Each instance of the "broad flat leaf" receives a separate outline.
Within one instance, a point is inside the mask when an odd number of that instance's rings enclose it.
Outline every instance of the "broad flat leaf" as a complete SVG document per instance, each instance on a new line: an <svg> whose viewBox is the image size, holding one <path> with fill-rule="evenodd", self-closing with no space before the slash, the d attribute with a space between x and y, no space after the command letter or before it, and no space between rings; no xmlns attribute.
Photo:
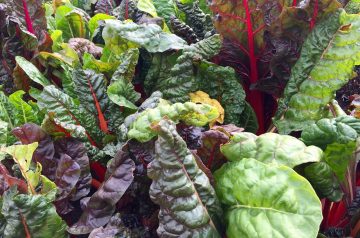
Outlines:
<svg viewBox="0 0 360 238"><path fill-rule="evenodd" d="M17 63L30 79L35 82L39 84L44 87L50 85L51 85L50 81L44 77L42 73L30 62L28 61L24 58L20 56L16 56L15 59Z"/></svg>
<svg viewBox="0 0 360 238"><path fill-rule="evenodd" d="M176 132L176 127L172 122L165 120L161 120L155 127L156 133L158 133L159 137L155 144L155 158L148 167L148 175L153 181L149 191L151 199L160 206L159 219L159 225L157 232L160 237L180 236L185 234L192 237L221 237L215 226L221 224L221 215L222 211L214 191L207 176L199 169L193 156L186 146L186 144Z"/></svg>
<svg viewBox="0 0 360 238"><path fill-rule="evenodd" d="M130 126L130 130L128 132L128 139L135 139L141 142L145 142L156 136L156 134L151 128L152 124L160 121L164 116L175 122L183 121L185 123L189 125L199 126L203 126L217 118L218 118L219 114L216 108L206 104L196 104L191 102L170 104L163 102L155 108L146 110L140 113Z"/></svg>
<svg viewBox="0 0 360 238"><path fill-rule="evenodd" d="M360 37L359 32L355 30L360 26L360 16L348 14L343 10L339 10L330 17L328 21L320 22L314 29L305 42L302 48L301 55L291 72L291 76L284 93L284 98L279 101L279 108L275 117L274 122L280 132L285 134L304 129L308 124L328 116L326 106L334 97L335 91L341 88L352 77L354 66L360 64L360 46L355 43Z"/></svg>
<svg viewBox="0 0 360 238"><path fill-rule="evenodd" d="M88 23L84 16L83 12L80 11L64 5L65 6L61 6L56 9L55 17L56 21L56 27L57 29L62 31L63 32L62 36L65 41L67 41L71 38L89 38L90 34L90 32L88 28Z"/></svg>
<svg viewBox="0 0 360 238"><path fill-rule="evenodd" d="M284 238L290 237L309 238L313 238L317 237L320 224L322 220L322 210L321 203L315 192L308 181L291 169L283 165L265 164L254 159L244 159L237 162L231 162L226 164L219 170L215 172L216 187L215 188L221 202L226 209L225 219L227 224L227 237L231 238L240 237L247 237L251 238L273 236Z"/></svg>
<svg viewBox="0 0 360 238"><path fill-rule="evenodd" d="M97 191L91 196L79 221L67 230L72 234L88 234L94 229L102 226L108 223L115 210L115 206L129 187L133 180L133 172L135 168L134 162L128 156L127 152L120 150L111 161L108 168L110 176L107 179Z"/></svg>
<svg viewBox="0 0 360 238"><path fill-rule="evenodd" d="M153 53L158 52L164 52L171 49L174 50L183 49L187 44L185 41L175 35L169 33L163 32L160 26L154 24L142 25L137 25L136 23L130 22L123 23L123 22L116 20L106 20L106 24L103 33L103 37L105 41L105 45L111 44L109 42L120 44L123 42L128 41L136 45L133 46L144 47L148 51Z"/></svg>
<svg viewBox="0 0 360 238"><path fill-rule="evenodd" d="M31 122L38 123L42 121L39 117L38 119L37 116L32 107L26 102L22 98L25 93L24 91L20 90L15 92L9 96L9 101L13 108L14 114L14 121L15 125L22 125L26 123Z"/></svg>
<svg viewBox="0 0 360 238"><path fill-rule="evenodd" d="M315 146L307 146L301 141L294 137L285 135L281 135L273 133L266 133L259 136L246 132L238 133L233 136L229 142L221 146L221 151L228 160L233 161L238 161L247 158L252 158L267 164L285 165L291 168L301 164L320 161L323 155L323 151L319 148Z"/></svg>
<svg viewBox="0 0 360 238"><path fill-rule="evenodd" d="M339 183L334 174L330 166L325 162L314 163L309 165L305 167L304 172L304 177L309 180L309 181L314 188L320 198L327 198L334 202L337 202L341 200L343 196L343 193L340 187Z"/></svg>
<svg viewBox="0 0 360 238"><path fill-rule="evenodd" d="M89 21L88 25L89 25L90 34L93 35L93 34L95 30L98 26L98 21L103 20L110 19L114 19L116 18L112 16L107 14L102 13L98 13L92 17ZM100 0L100 2L103 2L110 1L112 0ZM96 5L98 5L97 3Z"/></svg>
<svg viewBox="0 0 360 238"><path fill-rule="evenodd" d="M157 17L157 11L154 5L153 0L139 0L137 4L137 8L141 11L148 13L152 16L155 17Z"/></svg>
<svg viewBox="0 0 360 238"><path fill-rule="evenodd" d="M16 188L14 187L4 193L2 203L2 207L0 212L0 226L4 229L2 233L4 238L23 237L31 237L46 238L51 237L64 238L68 237L66 230L66 224L56 212L51 200L41 195L16 194ZM1 219L2 215L4 219Z"/></svg>

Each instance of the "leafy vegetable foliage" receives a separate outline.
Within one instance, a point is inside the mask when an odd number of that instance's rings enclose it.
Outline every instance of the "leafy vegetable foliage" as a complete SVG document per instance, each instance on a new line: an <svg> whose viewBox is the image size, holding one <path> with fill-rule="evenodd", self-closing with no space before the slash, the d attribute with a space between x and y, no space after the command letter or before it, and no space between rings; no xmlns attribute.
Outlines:
<svg viewBox="0 0 360 238"><path fill-rule="evenodd" d="M199 169L193 156L189 150L187 150L186 144L177 133L174 124L165 120L161 120L154 128L159 135L159 137L155 145L155 159L149 166L148 175L153 181L149 191L151 197L154 202L160 205L159 220L160 224L157 231L159 236L178 236L186 234L190 236L220 237L215 225L220 222L221 210L214 191L206 175ZM174 201L169 204L169 200ZM164 187L165 183L169 185Z"/></svg>

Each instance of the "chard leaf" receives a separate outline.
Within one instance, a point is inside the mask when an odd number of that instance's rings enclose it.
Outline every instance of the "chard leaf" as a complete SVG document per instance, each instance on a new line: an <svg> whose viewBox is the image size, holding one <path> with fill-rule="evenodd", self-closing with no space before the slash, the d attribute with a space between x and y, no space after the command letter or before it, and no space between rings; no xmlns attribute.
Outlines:
<svg viewBox="0 0 360 238"><path fill-rule="evenodd" d="M57 200L60 200L66 198L71 192L74 188L78 181L80 176L80 166L69 156L65 154L59 159L58 165L59 165L56 170L55 181L55 182L59 190Z"/></svg>
<svg viewBox="0 0 360 238"><path fill-rule="evenodd" d="M231 136L235 134L244 130L235 126L231 124L227 125L221 126L214 126L209 130L202 133L201 138L201 146L197 150L197 154L201 159L208 169L209 168L212 172L220 168L223 163L227 162L227 161L223 154L222 154L220 150L220 146L228 142Z"/></svg>
<svg viewBox="0 0 360 238"><path fill-rule="evenodd" d="M19 66L26 74L31 80L39 84L44 87L50 85L52 85L51 84L48 79L46 79L40 71L30 62L21 56L16 56L15 58L16 62Z"/></svg>
<svg viewBox="0 0 360 238"><path fill-rule="evenodd" d="M153 3L159 16L165 19L166 23L169 24L171 16L176 16L178 15L178 11L177 7L176 2L175 0L155 0L157 1L153 1Z"/></svg>
<svg viewBox="0 0 360 238"><path fill-rule="evenodd" d="M173 102L184 102L189 99L188 94L189 92L196 91L198 87L196 77L196 65L200 62L211 58L217 54L221 47L221 39L219 35L213 35L213 36L191 45L184 48L181 55L175 54L168 54L166 55L162 54L154 57L152 65L146 77L146 82L148 89L152 92L156 90L161 91L165 98ZM214 96L210 94L210 96Z"/></svg>
<svg viewBox="0 0 360 238"><path fill-rule="evenodd" d="M111 19L115 19L115 17L102 13L98 13L92 17L89 21L88 25L89 25L90 34L93 35L93 34L95 30L98 26L98 21L102 20ZM112 0L100 0L103 2L107 2ZM97 3L96 5L98 5Z"/></svg>
<svg viewBox="0 0 360 238"><path fill-rule="evenodd" d="M46 133L42 128L35 124L31 123L28 123L13 129L12 132L17 139L20 140L23 145L26 145L37 142L38 146L32 156L32 159L36 162L40 163L42 166L42 174L49 178L50 180L55 181L55 174L57 165L57 161L54 157L55 150L53 142L50 136L46 134Z"/></svg>
<svg viewBox="0 0 360 238"><path fill-rule="evenodd" d="M107 89L107 93L111 101L120 106L126 107L127 108L136 110L138 108L133 104L140 99L140 94L135 91L132 83L131 82L135 72L135 68L137 64L139 55L139 51L136 49L131 49L122 57L122 61L121 63L111 78L111 82Z"/></svg>
<svg viewBox="0 0 360 238"><path fill-rule="evenodd" d="M345 175L347 171L349 163L353 158L353 154L356 148L356 141L351 141L345 144L341 143L333 143L327 146L325 150L324 151L324 159L334 172L340 181L344 181L345 179Z"/></svg>
<svg viewBox="0 0 360 238"><path fill-rule="evenodd" d="M103 37L105 41L105 45L112 44L118 45L121 44L126 44L126 40L130 42L135 46L144 48L148 51L153 53L160 52L164 52L168 50L174 50L183 49L187 44L185 41L175 35L169 33L163 32L160 26L154 24L142 25L138 25L132 22L123 22L116 20L106 20L106 24L103 30Z"/></svg>
<svg viewBox="0 0 360 238"><path fill-rule="evenodd" d="M46 196L38 195L16 194L16 189L14 187L4 193L0 214L0 227L4 227L2 233L4 238L17 237L36 237L43 238L54 237L65 238L69 236L66 233L66 223L58 215L50 200Z"/></svg>
<svg viewBox="0 0 360 238"><path fill-rule="evenodd" d="M5 92L0 91L0 119L8 123L9 128L11 129L15 127L16 125L14 119L15 121L15 112L12 105L9 101L8 97L3 93Z"/></svg>
<svg viewBox="0 0 360 238"><path fill-rule="evenodd" d="M33 122L38 123L42 121L38 119L36 115L36 114L31 106L22 99L22 98L25 93L24 91L20 90L15 92L9 96L9 101L13 107L14 113L14 121L15 125L22 125L29 122Z"/></svg>
<svg viewBox="0 0 360 238"><path fill-rule="evenodd" d="M69 232L76 235L89 233L96 228L103 226L108 223L115 210L115 206L129 187L133 180L133 172L135 168L134 162L130 158L127 152L120 150L111 161L108 167L109 176L105 182L102 185L90 198L83 213L78 222L68 229Z"/></svg>
<svg viewBox="0 0 360 238"><path fill-rule="evenodd" d="M42 0L28 0L20 1L6 1L5 2L11 10L11 13L21 21L22 25L26 26L27 30L38 38L40 39L43 31L46 31L47 27L46 19L45 15L45 11L42 5Z"/></svg>
<svg viewBox="0 0 360 238"><path fill-rule="evenodd" d="M56 9L55 17L56 21L56 29L61 30L63 34L62 35L63 39L67 42L70 38L89 38L90 34L90 32L88 28L88 23L84 16L83 12L65 5L61 6Z"/></svg>
<svg viewBox="0 0 360 238"><path fill-rule="evenodd" d="M253 133L256 133L258 130L258 124L256 115L253 109L249 103L245 102L244 108L239 118L240 124L245 130L246 131Z"/></svg>
<svg viewBox="0 0 360 238"><path fill-rule="evenodd" d="M308 181L291 169L283 165L265 164L254 159L243 159L240 161L227 163L219 170L215 172L215 176L216 184L215 188L221 202L226 208L225 218L227 225L227 237L231 238L240 237L265 237L271 234L276 234L277 237L290 237L313 238L317 237L320 224L322 220L322 212L321 203L315 192Z"/></svg>
<svg viewBox="0 0 360 238"><path fill-rule="evenodd" d="M335 13L326 21L319 23L310 34L303 45L300 58L292 69L290 79L286 87L284 94L284 98L279 101L279 108L275 117L274 122L280 133L286 134L292 131L302 130L309 124L327 116L328 112L326 106L334 97L335 91L341 88L353 76L353 68L360 63L360 54L358 54L360 46L356 43L360 37L359 32L355 30L360 26L360 16L348 14L343 10L340 10Z"/></svg>
<svg viewBox="0 0 360 238"><path fill-rule="evenodd" d="M148 175L153 181L150 190L150 196L153 201L160 206L158 235L166 237L173 236L180 236L186 234L192 237L221 237L215 226L220 225L222 211L214 190L210 184L210 181L198 166L191 152L187 149L186 144L177 133L175 125L171 122L166 120L162 120L154 127L159 136L155 146L155 158L148 167Z"/></svg>
<svg viewBox="0 0 360 238"><path fill-rule="evenodd" d="M360 126L360 120L349 116L340 117L331 119L324 118L310 125L303 130L301 135L301 139L305 144L310 145L315 145L323 149L325 149L328 145L336 142L339 143L347 143L350 141L356 141L358 135L357 130L353 129L353 125ZM352 124L349 123L352 122Z"/></svg>
<svg viewBox="0 0 360 238"><path fill-rule="evenodd" d="M195 32L197 36L201 39L204 39L206 34L209 33L214 30L214 27L212 21L211 16L207 14L205 14L199 6L199 2L197 1L187 2L186 4L182 4L181 1L177 1L177 5L179 9L179 10L183 12L185 16L185 20L186 24L190 26Z"/></svg>
<svg viewBox="0 0 360 238"><path fill-rule="evenodd" d="M25 179L27 183L29 189L32 194L36 194L35 188L39 185L40 179L41 170L41 166L38 162L36 165L35 171L31 170L30 168L32 160L32 157L35 150L38 146L38 142L34 142L34 143L26 145L16 145L5 147L0 148L1 153L6 153L12 156L13 160L18 164L22 175Z"/></svg>
<svg viewBox="0 0 360 238"><path fill-rule="evenodd" d="M97 143L101 144L101 140L103 136L94 117L89 117L86 112L83 108L78 106L72 98L58 89L52 85L50 86L46 86L38 98L37 98L40 109L46 110L48 114L54 115L54 120L56 124L62 127L68 131L74 136L80 138L85 138L87 137L89 141L93 143Z"/></svg>
<svg viewBox="0 0 360 238"><path fill-rule="evenodd" d="M233 136L229 142L221 146L221 151L228 160L233 161L238 161L247 158L253 158L264 163L269 164L284 165L292 168L298 165L311 162L317 162L321 160L324 152L319 148L315 146L307 146L301 141L294 137L285 135L281 135L273 133L266 133L259 136L246 132L238 133Z"/></svg>
<svg viewBox="0 0 360 238"><path fill-rule="evenodd" d="M243 124L245 121L241 121L241 116L245 106L245 93L240 83L236 76L234 69L228 67L224 67L205 61L199 65L199 77L198 81L200 85L200 89L206 92L208 92L211 97L219 100L220 104L224 106L225 112L224 122L227 124L234 124L240 127L243 127L247 124Z"/></svg>
<svg viewBox="0 0 360 238"><path fill-rule="evenodd" d="M128 138L137 140L141 142L145 142L151 139L157 135L151 128L152 124L160 121L164 116L175 122L183 121L189 125L199 126L203 126L219 117L219 113L218 113L216 108L206 104L196 104L191 102L181 103L176 103L171 105L165 102L161 102L156 108L150 108L140 113L130 126L130 130L128 132Z"/></svg>
<svg viewBox="0 0 360 238"><path fill-rule="evenodd" d="M116 4L114 0L98 0L95 5L95 13L98 14L102 14L113 15L113 9L115 8Z"/></svg>
<svg viewBox="0 0 360 238"><path fill-rule="evenodd" d="M157 11L154 5L153 0L139 0L137 3L137 8L141 11L145 12L149 14L153 17L157 17Z"/></svg>
<svg viewBox="0 0 360 238"><path fill-rule="evenodd" d="M333 171L329 165L325 162L314 163L309 165L305 167L304 171L304 175L309 181L312 185L320 198L327 198L334 202L337 202L341 200L343 196L343 193L341 189L338 181L334 175Z"/></svg>
<svg viewBox="0 0 360 238"><path fill-rule="evenodd" d="M109 104L109 99L106 93L106 80L103 74L98 74L91 70L76 69L73 73L73 78L76 86L76 90L81 104L88 113L96 116L98 124L100 128L104 133L108 133L109 131L107 123L107 119L105 117L105 111L108 110Z"/></svg>

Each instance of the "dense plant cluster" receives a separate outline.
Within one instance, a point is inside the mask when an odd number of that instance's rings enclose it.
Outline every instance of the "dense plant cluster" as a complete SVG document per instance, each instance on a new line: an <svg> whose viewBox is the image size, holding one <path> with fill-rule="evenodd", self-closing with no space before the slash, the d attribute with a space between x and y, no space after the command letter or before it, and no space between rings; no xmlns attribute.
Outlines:
<svg viewBox="0 0 360 238"><path fill-rule="evenodd" d="M103 238L118 237L250 237L356 237L360 235L360 174L357 169L360 128L360 93L356 70L360 63L360 0L318 0L107 0L13 0L1 0L0 5L0 41L1 47L0 90L0 237L50 238L77 237Z"/></svg>

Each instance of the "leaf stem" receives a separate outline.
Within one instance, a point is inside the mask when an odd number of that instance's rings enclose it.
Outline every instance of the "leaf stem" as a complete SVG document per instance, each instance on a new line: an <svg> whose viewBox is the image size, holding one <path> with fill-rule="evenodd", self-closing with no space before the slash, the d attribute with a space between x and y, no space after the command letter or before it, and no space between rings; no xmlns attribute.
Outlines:
<svg viewBox="0 0 360 238"><path fill-rule="evenodd" d="M22 0L23 7L25 16L25 20L27 28L27 29L30 33L34 34L34 31L31 18L29 13L26 0Z"/></svg>
<svg viewBox="0 0 360 238"><path fill-rule="evenodd" d="M255 47L253 27L252 25L250 9L249 10L248 0L243 0L243 4L245 11L246 15L247 37L248 44L248 48L250 63L250 83L253 84L258 81L257 58L255 54ZM264 123L263 100L263 95L260 91L256 90L252 90L249 94L249 100L254 109L257 116L259 126L257 134L262 134L264 131Z"/></svg>

